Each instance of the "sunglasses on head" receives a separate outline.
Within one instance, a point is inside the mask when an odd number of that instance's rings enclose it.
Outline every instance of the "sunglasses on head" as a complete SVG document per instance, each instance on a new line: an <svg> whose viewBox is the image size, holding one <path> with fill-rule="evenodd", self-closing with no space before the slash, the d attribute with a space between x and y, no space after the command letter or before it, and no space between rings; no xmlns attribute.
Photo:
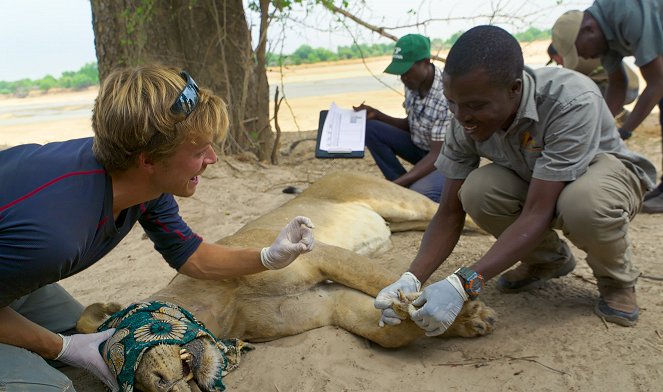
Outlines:
<svg viewBox="0 0 663 392"><path fill-rule="evenodd" d="M199 89L196 83L186 71L181 71L180 76L186 81L186 85L176 100L171 107L171 113L178 115L183 115L187 118L195 108L198 102L199 97L198 95Z"/></svg>

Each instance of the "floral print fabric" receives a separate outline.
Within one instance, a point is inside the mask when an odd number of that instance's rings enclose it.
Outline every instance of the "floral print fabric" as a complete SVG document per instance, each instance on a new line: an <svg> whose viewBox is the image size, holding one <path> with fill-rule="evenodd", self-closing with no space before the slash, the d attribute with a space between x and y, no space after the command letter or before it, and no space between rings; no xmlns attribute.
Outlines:
<svg viewBox="0 0 663 392"><path fill-rule="evenodd" d="M143 354L147 349L160 344L167 344L184 345L197 338L208 336L220 347L224 365L219 371L214 383L214 391L222 391L226 389L221 380L222 373L228 366L228 361L224 353L223 346L192 314L182 308L170 303L157 301L136 303L114 314L98 328L98 332L111 328L116 328L114 335L99 347L100 352L110 369L116 376L121 391L133 392L134 375Z"/></svg>

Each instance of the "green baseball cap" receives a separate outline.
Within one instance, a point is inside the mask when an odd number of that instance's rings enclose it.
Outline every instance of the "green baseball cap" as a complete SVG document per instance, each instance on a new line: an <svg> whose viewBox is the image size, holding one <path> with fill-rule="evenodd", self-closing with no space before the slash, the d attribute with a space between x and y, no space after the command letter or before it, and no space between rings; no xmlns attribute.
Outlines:
<svg viewBox="0 0 663 392"><path fill-rule="evenodd" d="M407 72L415 62L426 59L431 58L430 49L430 38L417 34L409 34L400 38L397 42L393 52L392 61L384 71L386 73L397 75L401 75Z"/></svg>

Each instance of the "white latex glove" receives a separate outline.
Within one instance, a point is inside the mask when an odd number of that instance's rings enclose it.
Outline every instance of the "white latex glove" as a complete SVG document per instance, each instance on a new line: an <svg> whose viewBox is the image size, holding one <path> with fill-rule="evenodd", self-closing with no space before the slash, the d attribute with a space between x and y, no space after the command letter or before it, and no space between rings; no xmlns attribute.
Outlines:
<svg viewBox="0 0 663 392"><path fill-rule="evenodd" d="M261 260L263 265L269 269L280 269L285 267L295 260L301 254L313 250L314 240L312 229L315 227L309 218L301 216L297 216L283 228L275 240L270 247L266 247L261 250Z"/></svg>
<svg viewBox="0 0 663 392"><path fill-rule="evenodd" d="M469 297L463 288L460 278L456 275L452 274L442 281L432 284L424 289L420 296L411 303L419 309L410 313L411 319L421 328L425 330L427 336L435 336L444 333L454 321L462 308L464 303Z"/></svg>
<svg viewBox="0 0 663 392"><path fill-rule="evenodd" d="M397 281L386 287L379 292L374 302L374 307L378 309L382 310L379 326L382 327L385 325L398 325L404 319L396 314L392 308L392 304L399 299L399 289L403 294L414 293L419 291L421 287L421 283L416 276L409 272L404 272Z"/></svg>
<svg viewBox="0 0 663 392"><path fill-rule="evenodd" d="M101 356L99 350L99 346L113 335L115 329L113 328L99 333L89 334L79 334L68 336L59 335L63 338L63 347L61 351L55 359L72 366L85 369L92 373L114 392L119 391L119 387L115 377Z"/></svg>

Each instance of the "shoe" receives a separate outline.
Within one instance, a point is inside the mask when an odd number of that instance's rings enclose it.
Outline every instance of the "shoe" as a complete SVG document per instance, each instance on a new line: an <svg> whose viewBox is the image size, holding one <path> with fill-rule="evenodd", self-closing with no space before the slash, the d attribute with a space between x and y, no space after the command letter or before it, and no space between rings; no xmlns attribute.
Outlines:
<svg viewBox="0 0 663 392"><path fill-rule="evenodd" d="M576 267L575 258L571 257L559 265L557 262L554 267L542 268L541 264L533 266L522 263L517 267L502 274L497 281L497 286L499 290L505 293L513 293L535 289L540 287L547 281L554 278L558 278L568 274Z"/></svg>
<svg viewBox="0 0 663 392"><path fill-rule="evenodd" d="M644 213L654 214L659 213L663 213L663 193L659 194L659 195L652 197L648 199L643 202L641 211Z"/></svg>
<svg viewBox="0 0 663 392"><path fill-rule="evenodd" d="M663 184L658 184L660 185L645 194L643 200L645 201L650 199L661 195L662 193L663 195Z"/></svg>
<svg viewBox="0 0 663 392"><path fill-rule="evenodd" d="M637 305L635 291L634 287L623 288L599 285L600 298L594 309L595 313L606 321L617 324L622 326L631 327L635 325L639 317L640 309Z"/></svg>

